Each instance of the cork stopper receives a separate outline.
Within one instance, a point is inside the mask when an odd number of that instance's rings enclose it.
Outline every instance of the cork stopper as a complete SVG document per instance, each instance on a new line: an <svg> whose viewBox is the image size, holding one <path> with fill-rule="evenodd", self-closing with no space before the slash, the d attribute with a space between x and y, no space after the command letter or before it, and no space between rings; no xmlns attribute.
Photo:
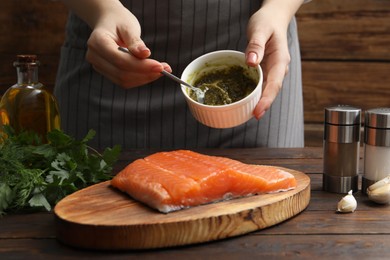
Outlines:
<svg viewBox="0 0 390 260"><path fill-rule="evenodd" d="M21 54L16 56L16 61L12 64L16 67L21 65L38 66L39 64L39 62L37 58L37 55L29 54Z"/></svg>

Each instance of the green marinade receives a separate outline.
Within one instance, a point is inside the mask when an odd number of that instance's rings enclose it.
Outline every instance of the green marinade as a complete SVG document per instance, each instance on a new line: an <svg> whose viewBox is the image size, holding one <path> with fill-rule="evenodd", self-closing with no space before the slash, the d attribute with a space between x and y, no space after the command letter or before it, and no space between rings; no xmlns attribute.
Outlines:
<svg viewBox="0 0 390 260"><path fill-rule="evenodd" d="M208 89L205 94L204 100L204 104L216 106L223 105L236 102L244 98L248 95L255 89L257 82L247 75L246 74L244 68L238 65L234 65L229 67L225 69L219 69L209 73L207 73L196 79L194 86L204 90L206 86ZM190 95L192 99L196 101L197 99L195 92L191 90Z"/></svg>

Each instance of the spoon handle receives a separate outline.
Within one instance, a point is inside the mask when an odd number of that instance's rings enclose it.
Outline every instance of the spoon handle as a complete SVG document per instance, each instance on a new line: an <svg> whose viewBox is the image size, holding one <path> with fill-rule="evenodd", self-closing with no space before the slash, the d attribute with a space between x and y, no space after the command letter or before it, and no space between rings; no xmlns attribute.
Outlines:
<svg viewBox="0 0 390 260"><path fill-rule="evenodd" d="M182 80L174 75L164 70L161 73L166 76L177 82L186 86L194 90L196 88L186 82Z"/></svg>
<svg viewBox="0 0 390 260"><path fill-rule="evenodd" d="M160 73L179 83L191 89L196 93L197 99L198 102L203 104L204 102L205 91L204 93L200 88L196 88L188 83L184 81L172 74L164 70ZM131 54L129 50L127 48L119 46L118 49L119 50L126 53Z"/></svg>
<svg viewBox="0 0 390 260"><path fill-rule="evenodd" d="M126 53L131 54L129 50L127 48L120 46L119 45L118 50L119 50Z"/></svg>
<svg viewBox="0 0 390 260"><path fill-rule="evenodd" d="M195 88L191 85L184 81L172 74L164 70L161 73L166 76L177 82L186 86L194 90ZM119 50L126 53L130 54L130 52L127 48L119 46L118 49Z"/></svg>

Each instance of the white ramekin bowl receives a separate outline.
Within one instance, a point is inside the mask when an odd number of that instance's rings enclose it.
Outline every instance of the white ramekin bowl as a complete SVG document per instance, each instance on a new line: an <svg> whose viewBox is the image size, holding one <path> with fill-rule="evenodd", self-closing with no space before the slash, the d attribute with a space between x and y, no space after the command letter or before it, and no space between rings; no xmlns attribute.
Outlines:
<svg viewBox="0 0 390 260"><path fill-rule="evenodd" d="M263 75L260 66L254 67L250 67L245 64L245 54L241 52L230 50L223 50L204 54L193 61L186 67L181 76L181 79L188 83L192 84L202 75L217 68L225 68L234 65L242 66L246 71L248 75L254 79L258 83L255 89L247 96L245 98L231 104L216 106L207 105L199 103L191 98L189 95L189 90L186 86L182 85L182 90L184 94L188 105L192 114L198 121L207 126L215 128L231 128L243 124L253 117L253 111L261 96L262 92Z"/></svg>

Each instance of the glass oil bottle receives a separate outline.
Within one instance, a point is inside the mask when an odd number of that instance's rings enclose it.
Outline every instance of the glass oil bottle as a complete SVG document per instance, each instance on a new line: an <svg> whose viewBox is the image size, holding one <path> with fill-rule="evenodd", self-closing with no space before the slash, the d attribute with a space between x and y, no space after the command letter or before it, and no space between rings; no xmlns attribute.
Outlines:
<svg viewBox="0 0 390 260"><path fill-rule="evenodd" d="M60 116L58 106L55 97L47 90L43 84L38 81L38 70L39 62L36 55L17 55L17 59L14 63L17 73L17 83L8 89L1 98L0 105L0 132L4 125L9 125L18 133L22 131L31 131L36 133L41 137L43 142L46 142L46 133L56 129L60 129Z"/></svg>

